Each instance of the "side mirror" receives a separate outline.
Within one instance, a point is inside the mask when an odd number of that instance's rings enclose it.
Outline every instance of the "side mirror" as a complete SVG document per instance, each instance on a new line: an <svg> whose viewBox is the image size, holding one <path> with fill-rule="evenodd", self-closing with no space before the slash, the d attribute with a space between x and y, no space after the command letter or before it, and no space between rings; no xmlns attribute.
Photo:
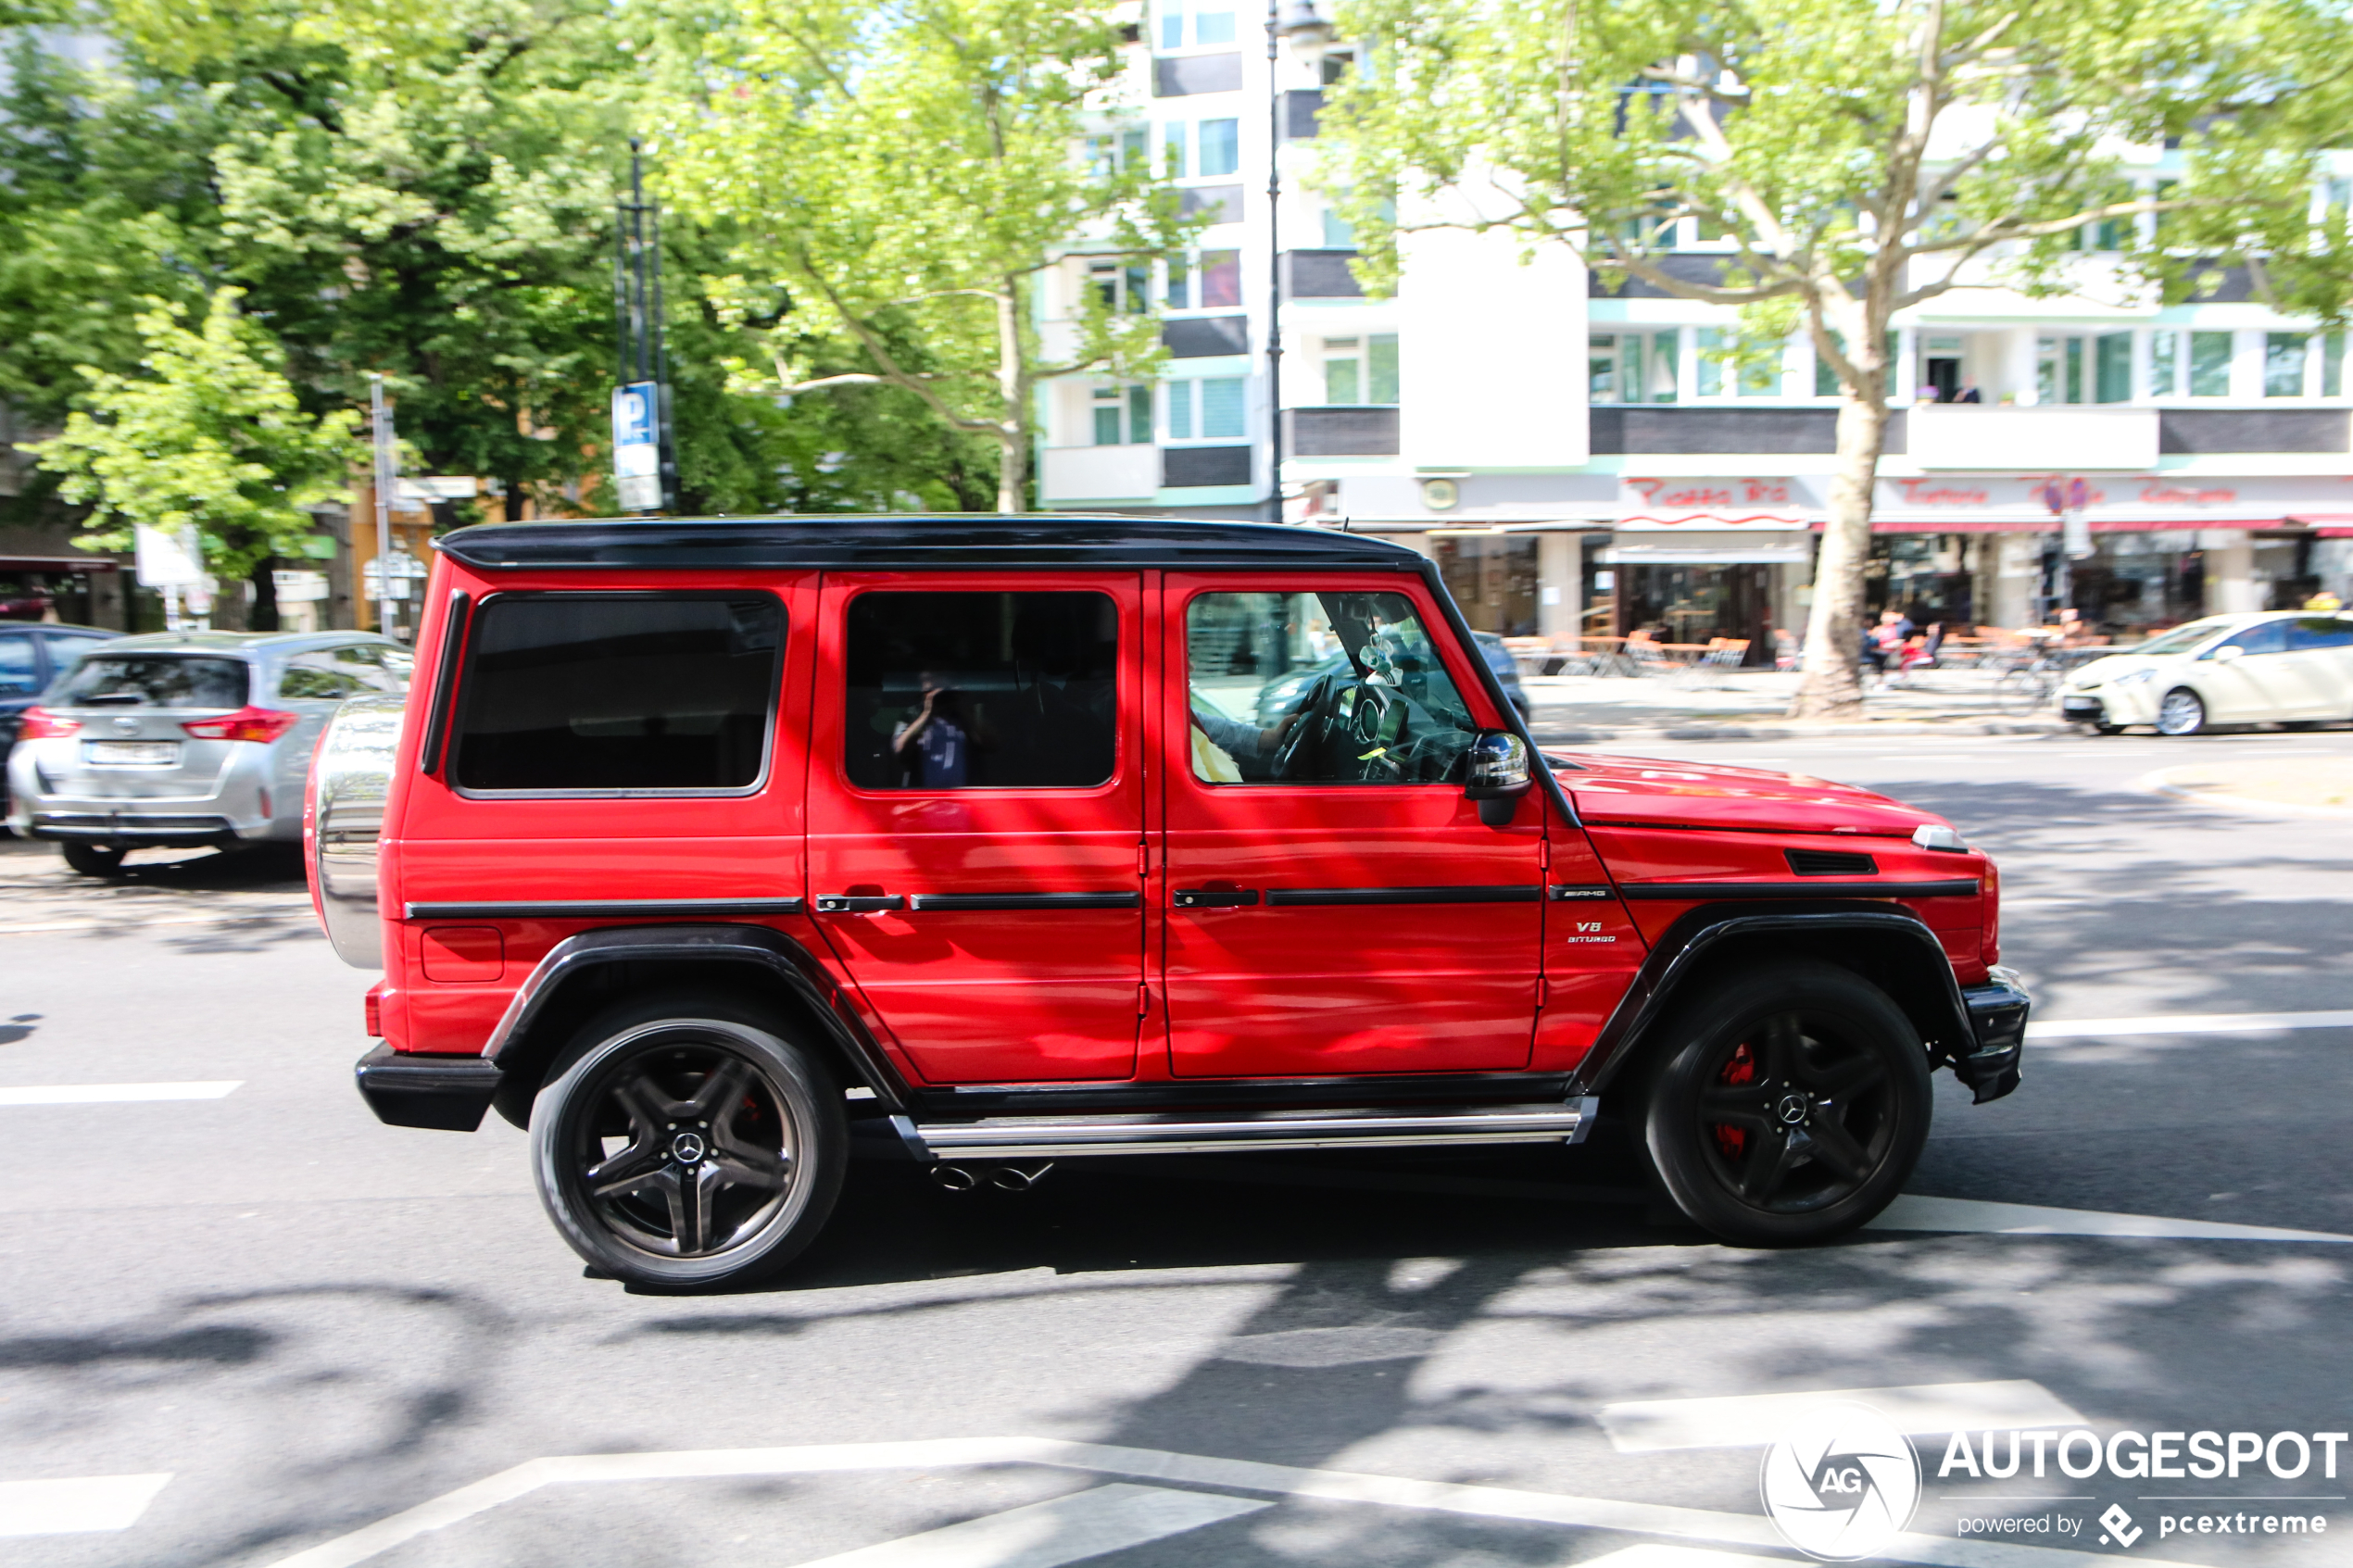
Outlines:
<svg viewBox="0 0 2353 1568"><path fill-rule="evenodd" d="M1524 742L1515 734L1490 731L1480 734L1468 749L1465 797L1478 803L1480 822L1492 828L1506 825L1515 814L1517 799L1531 787L1532 777L1529 754Z"/></svg>
<svg viewBox="0 0 2353 1568"><path fill-rule="evenodd" d="M2221 661L2232 661L2243 657L2246 651L2243 646L2233 644L2228 644L2215 649L2212 657Z"/></svg>

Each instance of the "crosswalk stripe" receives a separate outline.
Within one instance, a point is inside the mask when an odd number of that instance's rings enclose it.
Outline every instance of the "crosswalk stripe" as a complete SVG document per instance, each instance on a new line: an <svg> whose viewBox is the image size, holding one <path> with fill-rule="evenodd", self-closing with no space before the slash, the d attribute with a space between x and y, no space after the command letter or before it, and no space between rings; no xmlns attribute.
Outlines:
<svg viewBox="0 0 2353 1568"><path fill-rule="evenodd" d="M166 1484L172 1479L171 1472L62 1479L0 1482L0 1537L120 1531L134 1524Z"/></svg>
<svg viewBox="0 0 2353 1568"><path fill-rule="evenodd" d="M1875 1230L2323 1243L2353 1243L2353 1236L2217 1222L1913 1195L1902 1195L1864 1228Z"/></svg>
<svg viewBox="0 0 2353 1568"><path fill-rule="evenodd" d="M2083 1425L2083 1417L2039 1384L2029 1380L1996 1381L1624 1402L1603 1406L1596 1417L1618 1452L1637 1453L1718 1448L1762 1447L1774 1441L1808 1408L1830 1399L1871 1406L1906 1435L1939 1434L1966 1429Z"/></svg>
<svg viewBox="0 0 2353 1568"><path fill-rule="evenodd" d="M215 1099L224 1098L242 1085L242 1081L188 1081L67 1085L0 1086L0 1107Z"/></svg>
<svg viewBox="0 0 2353 1568"><path fill-rule="evenodd" d="M2251 1033L2316 1029L2353 1028L2353 1010L2321 1010L2315 1011L2217 1014L2171 1014L2105 1019L2030 1022L2026 1036L2031 1041L2105 1037Z"/></svg>
<svg viewBox="0 0 2353 1568"><path fill-rule="evenodd" d="M999 1436L792 1447L549 1457L530 1461L279 1561L272 1568L350 1568L401 1545L554 1485L950 1469L1026 1463L1191 1486L1399 1509L1780 1550L1785 1546L1770 1522L1757 1514L1318 1469L1053 1438ZM2020 1543L1960 1539L1907 1531L1881 1551L1879 1560L1956 1568L2082 1568L2082 1553ZM2136 1562L2181 1562L2148 1554Z"/></svg>
<svg viewBox="0 0 2353 1568"><path fill-rule="evenodd" d="M1055 1568L1257 1512L1273 1505L1265 1501L1118 1483L819 1560L801 1568Z"/></svg>

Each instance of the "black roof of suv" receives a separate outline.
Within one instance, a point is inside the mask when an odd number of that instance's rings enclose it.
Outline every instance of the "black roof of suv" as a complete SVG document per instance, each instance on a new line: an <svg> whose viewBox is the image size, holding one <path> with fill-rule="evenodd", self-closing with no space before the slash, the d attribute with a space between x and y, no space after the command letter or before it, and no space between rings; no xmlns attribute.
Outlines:
<svg viewBox="0 0 2353 1568"><path fill-rule="evenodd" d="M1311 527L1101 516L951 514L941 516L789 516L638 521L629 519L485 524L461 529L434 541L435 546L474 570L572 570L992 569L1077 565L1126 569L1270 568L1315 567L1420 571L1425 558L1388 541Z"/></svg>

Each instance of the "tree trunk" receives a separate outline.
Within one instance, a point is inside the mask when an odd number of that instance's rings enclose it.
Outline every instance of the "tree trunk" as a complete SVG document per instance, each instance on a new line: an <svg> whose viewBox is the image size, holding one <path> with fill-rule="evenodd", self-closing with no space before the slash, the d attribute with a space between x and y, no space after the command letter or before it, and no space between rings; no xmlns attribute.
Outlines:
<svg viewBox="0 0 2353 1568"><path fill-rule="evenodd" d="M1837 463L1829 495L1825 532L1816 572L1799 685L1787 715L1793 719L1856 720L1863 716L1859 650L1862 633L1864 574L1869 558L1873 492L1889 413L1883 396L1856 397L1850 391L1842 402L1837 423ZM1880 371L1875 364L1869 368L1875 392Z"/></svg>
<svg viewBox="0 0 2353 1568"><path fill-rule="evenodd" d="M997 509L1001 514L1024 511L1028 447L1030 384L1024 362L1024 325L1020 306L1022 278L1004 278L997 304L1000 358L999 377L1000 406L997 435L1000 446Z"/></svg>

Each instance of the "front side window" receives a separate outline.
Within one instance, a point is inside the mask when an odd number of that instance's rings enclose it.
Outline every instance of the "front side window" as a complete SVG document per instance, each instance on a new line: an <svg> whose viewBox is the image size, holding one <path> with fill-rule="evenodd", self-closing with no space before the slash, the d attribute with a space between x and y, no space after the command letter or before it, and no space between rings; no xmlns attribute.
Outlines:
<svg viewBox="0 0 2353 1568"><path fill-rule="evenodd" d="M486 600L474 619L459 688L450 777L459 788L475 791L742 790L762 777L779 683L784 634L784 608L772 595L749 594L500 595Z"/></svg>
<svg viewBox="0 0 2353 1568"><path fill-rule="evenodd" d="M1214 784L1399 784L1461 783L1464 755L1478 731L1409 598L1394 593L1324 592L1320 593L1207 593L1193 598L1187 610L1189 745L1194 776Z"/></svg>
<svg viewBox="0 0 2353 1568"><path fill-rule="evenodd" d="M2306 617L2291 623L2287 644L2291 651L2353 649L2353 620L2340 617Z"/></svg>
<svg viewBox="0 0 2353 1568"><path fill-rule="evenodd" d="M67 679L57 695L55 706L113 706L191 709L233 709L246 706L250 668L243 659L167 655L107 655L85 658Z"/></svg>
<svg viewBox="0 0 2353 1568"><path fill-rule="evenodd" d="M2252 656L2285 652L2287 644L2287 621L2273 620L2255 623L2244 628L2219 645L2214 651L2218 654L2223 647L2237 647L2244 655Z"/></svg>
<svg viewBox="0 0 2353 1568"><path fill-rule="evenodd" d="M1114 601L1103 592L877 592L863 593L849 602L846 624L845 772L853 785L875 790L946 790L993 787L1090 787L1109 782L1116 761L1118 613Z"/></svg>

